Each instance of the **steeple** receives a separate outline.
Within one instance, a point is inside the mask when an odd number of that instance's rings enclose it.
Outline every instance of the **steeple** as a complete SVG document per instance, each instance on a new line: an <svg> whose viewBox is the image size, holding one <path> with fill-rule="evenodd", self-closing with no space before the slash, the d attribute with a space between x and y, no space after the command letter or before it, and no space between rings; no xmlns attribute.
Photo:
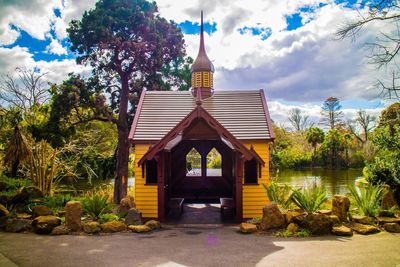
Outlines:
<svg viewBox="0 0 400 267"><path fill-rule="evenodd" d="M208 57L205 50L204 37L203 15L203 11L201 11L201 15L200 38L200 45L198 54L196 59L191 67L192 87L192 91L195 97L197 94L197 90L202 90L201 95L202 99L206 98L212 95L213 91L213 79L214 67L212 63Z"/></svg>

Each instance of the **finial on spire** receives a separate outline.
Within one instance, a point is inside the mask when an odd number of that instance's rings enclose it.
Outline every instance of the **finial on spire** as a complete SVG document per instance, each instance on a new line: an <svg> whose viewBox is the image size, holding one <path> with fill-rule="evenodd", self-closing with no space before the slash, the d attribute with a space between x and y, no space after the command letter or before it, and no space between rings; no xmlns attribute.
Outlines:
<svg viewBox="0 0 400 267"><path fill-rule="evenodd" d="M200 34L200 51L204 52L205 53L204 37L204 33L203 18L203 10L201 10L201 17Z"/></svg>

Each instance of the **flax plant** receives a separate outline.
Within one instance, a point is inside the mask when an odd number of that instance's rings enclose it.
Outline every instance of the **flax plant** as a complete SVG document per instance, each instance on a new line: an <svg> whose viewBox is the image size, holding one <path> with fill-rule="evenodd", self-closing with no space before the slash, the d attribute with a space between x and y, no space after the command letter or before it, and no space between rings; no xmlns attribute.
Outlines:
<svg viewBox="0 0 400 267"><path fill-rule="evenodd" d="M311 186L309 186L302 189L298 189L294 190L290 197L291 200L295 205L309 214L317 211L324 202L328 200L327 193L326 195L326 190L321 187L317 186L315 183Z"/></svg>
<svg viewBox="0 0 400 267"><path fill-rule="evenodd" d="M349 185L348 188L354 200L356 205L359 209L363 215L367 216L372 217L376 216L380 208L380 203L382 198L384 187L382 184L372 185L374 184L367 184L369 185L361 186L356 188L355 185Z"/></svg>

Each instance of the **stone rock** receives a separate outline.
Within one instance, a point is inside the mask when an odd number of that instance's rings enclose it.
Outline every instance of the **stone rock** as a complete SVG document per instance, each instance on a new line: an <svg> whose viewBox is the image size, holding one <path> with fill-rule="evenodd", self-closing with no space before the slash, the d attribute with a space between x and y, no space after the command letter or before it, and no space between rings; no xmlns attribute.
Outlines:
<svg viewBox="0 0 400 267"><path fill-rule="evenodd" d="M134 232L137 233L141 233L150 232L152 229L149 227L145 225L129 225L128 228L129 229Z"/></svg>
<svg viewBox="0 0 400 267"><path fill-rule="evenodd" d="M40 216L44 216L53 215L53 212L47 206L41 205L37 205L32 208L33 217L35 218Z"/></svg>
<svg viewBox="0 0 400 267"><path fill-rule="evenodd" d="M72 231L80 231L82 228L81 221L81 217L83 212L81 203L78 201L70 201L66 203L65 210L65 214L66 224L68 228Z"/></svg>
<svg viewBox="0 0 400 267"><path fill-rule="evenodd" d="M0 204L0 217L8 216L9 215L9 211L7 209L4 205Z"/></svg>
<svg viewBox="0 0 400 267"><path fill-rule="evenodd" d="M0 229L2 229L6 227L6 223L8 219L9 221L9 217L7 216L2 216L4 217L0 217Z"/></svg>
<svg viewBox="0 0 400 267"><path fill-rule="evenodd" d="M318 212L319 214L328 215L332 215L332 210L319 210Z"/></svg>
<svg viewBox="0 0 400 267"><path fill-rule="evenodd" d="M128 212L125 218L125 221L126 225L141 225L143 224L142 219L142 213L135 208L131 208Z"/></svg>
<svg viewBox="0 0 400 267"><path fill-rule="evenodd" d="M348 213L350 205L350 201L348 197L340 195L335 195L332 200L332 215L334 215L338 216L339 220L342 221L348 221Z"/></svg>
<svg viewBox="0 0 400 267"><path fill-rule="evenodd" d="M28 187L23 187L17 190L16 194L11 198L10 202L14 204L19 203L23 203L30 199L32 199L43 198L44 196L41 190L36 187L32 186Z"/></svg>
<svg viewBox="0 0 400 267"><path fill-rule="evenodd" d="M376 219L372 217L356 215L355 214L352 218L353 221L357 223L369 225L375 224L376 223Z"/></svg>
<svg viewBox="0 0 400 267"><path fill-rule="evenodd" d="M396 233L400 233L400 225L396 223L385 223L383 226L384 228L387 232Z"/></svg>
<svg viewBox="0 0 400 267"><path fill-rule="evenodd" d="M352 223L351 225L350 223L350 228L360 234L366 235L369 234L380 232L380 230L376 227L371 225L367 225L358 223Z"/></svg>
<svg viewBox="0 0 400 267"><path fill-rule="evenodd" d="M245 234L249 233L253 233L257 231L257 226L255 224L247 223L241 223L239 229L241 233L245 233Z"/></svg>
<svg viewBox="0 0 400 267"><path fill-rule="evenodd" d="M326 234L330 233L334 224L332 218L329 216L321 214L306 214L308 215L304 215L297 217L296 216L295 222L303 228L310 230L313 234Z"/></svg>
<svg viewBox="0 0 400 267"><path fill-rule="evenodd" d="M399 208L398 204L394 196L393 192L389 186L385 186L385 188L382 196L381 207L382 209L387 210L393 208L393 207L397 209Z"/></svg>
<svg viewBox="0 0 400 267"><path fill-rule="evenodd" d="M30 220L18 219L8 219L6 222L5 227L5 231L8 232L19 233L17 232L29 231L32 229L31 224L32 221Z"/></svg>
<svg viewBox="0 0 400 267"><path fill-rule="evenodd" d="M296 234L294 233L298 232L299 228L297 224L293 223L291 223L287 226L286 230L293 234Z"/></svg>
<svg viewBox="0 0 400 267"><path fill-rule="evenodd" d="M377 220L379 225L383 225L387 223L395 223L400 224L400 218L386 217L377 217Z"/></svg>
<svg viewBox="0 0 400 267"><path fill-rule="evenodd" d="M51 215L47 215L49 216L40 216L34 219L32 223L33 229L35 233L40 234L50 234L56 226L60 225L61 223L61 219L58 217Z"/></svg>
<svg viewBox="0 0 400 267"><path fill-rule="evenodd" d="M109 233L118 232L126 230L127 226L126 224L120 221L110 221L105 223L104 223L100 225L101 229L105 232Z"/></svg>
<svg viewBox="0 0 400 267"><path fill-rule="evenodd" d="M33 216L27 213L19 213L16 215L18 219L31 219L32 217Z"/></svg>
<svg viewBox="0 0 400 267"><path fill-rule="evenodd" d="M334 226L332 229L332 234L339 236L352 236L353 234L353 232L351 228L347 227L342 225L343 226Z"/></svg>
<svg viewBox="0 0 400 267"><path fill-rule="evenodd" d="M263 208L263 217L262 217L260 225L262 230L266 230L270 229L283 227L285 224L285 219L278 207L276 203L270 203Z"/></svg>
<svg viewBox="0 0 400 267"><path fill-rule="evenodd" d="M51 235L68 235L70 231L70 229L65 225L61 225L57 226L52 230Z"/></svg>
<svg viewBox="0 0 400 267"><path fill-rule="evenodd" d="M287 224L288 224L292 223L294 218L299 216L303 214L302 213L298 211L290 210L288 212L287 210L284 214L285 219Z"/></svg>
<svg viewBox="0 0 400 267"><path fill-rule="evenodd" d="M120 217L125 217L128 213L130 209L135 208L136 208L135 201L134 203L134 198L131 196L128 195L121 199L120 204L118 208L117 213L118 213Z"/></svg>
<svg viewBox="0 0 400 267"><path fill-rule="evenodd" d="M161 227L161 223L158 221L154 220L150 220L148 221L144 224L152 229L153 230L162 228Z"/></svg>
<svg viewBox="0 0 400 267"><path fill-rule="evenodd" d="M83 230L84 232L89 234L93 234L97 233L101 231L101 228L99 223L94 221L90 221L92 222L87 222L83 223Z"/></svg>
<svg viewBox="0 0 400 267"><path fill-rule="evenodd" d="M335 225L340 225L341 222L340 222L339 218L335 215L329 215L329 217L332 221L334 226Z"/></svg>

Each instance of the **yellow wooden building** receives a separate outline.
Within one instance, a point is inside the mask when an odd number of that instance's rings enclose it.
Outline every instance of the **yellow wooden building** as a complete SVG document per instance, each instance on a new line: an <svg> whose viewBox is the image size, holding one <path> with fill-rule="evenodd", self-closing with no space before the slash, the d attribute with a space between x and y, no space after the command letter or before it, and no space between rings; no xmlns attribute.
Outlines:
<svg viewBox="0 0 400 267"><path fill-rule="evenodd" d="M274 138L274 134L265 96L263 90L227 91L214 90L213 85L214 68L205 51L203 28L203 19L201 19L200 46L198 55L191 68L192 76L192 91L143 91L137 109L129 137L134 147L135 159L135 201L138 209L142 212L144 217L164 220L170 210L180 205L182 201L216 200L221 201L222 207L234 209L236 221L262 216L262 209L268 201L262 184L269 182L270 145ZM216 169L209 168L210 164L215 164Z"/></svg>

